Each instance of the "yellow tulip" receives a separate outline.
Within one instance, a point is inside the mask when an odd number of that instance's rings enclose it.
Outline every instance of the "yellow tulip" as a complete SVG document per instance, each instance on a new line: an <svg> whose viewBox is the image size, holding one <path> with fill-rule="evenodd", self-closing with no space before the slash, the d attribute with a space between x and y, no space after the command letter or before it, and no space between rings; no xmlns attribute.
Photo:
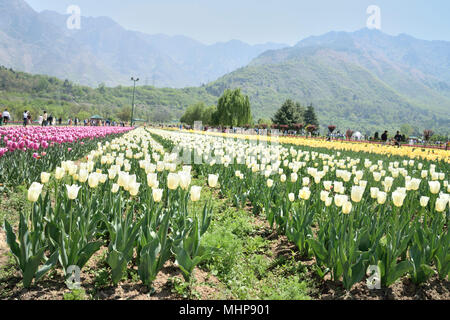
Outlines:
<svg viewBox="0 0 450 320"><path fill-rule="evenodd" d="M352 203L349 201L345 202L342 206L342 212L345 214L349 214L352 208Z"/></svg>
<svg viewBox="0 0 450 320"><path fill-rule="evenodd" d="M303 200L308 200L310 198L311 192L308 187L303 187L299 192L299 198Z"/></svg>

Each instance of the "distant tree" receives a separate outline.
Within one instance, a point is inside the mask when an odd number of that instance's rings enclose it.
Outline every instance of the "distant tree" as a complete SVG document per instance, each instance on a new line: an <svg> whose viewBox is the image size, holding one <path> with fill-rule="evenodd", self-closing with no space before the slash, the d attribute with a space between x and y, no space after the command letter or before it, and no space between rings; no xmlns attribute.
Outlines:
<svg viewBox="0 0 450 320"><path fill-rule="evenodd" d="M424 140L428 142L434 134L435 133L431 130L424 130L423 134L424 138Z"/></svg>
<svg viewBox="0 0 450 320"><path fill-rule="evenodd" d="M106 93L105 92L105 85L104 83L100 83L98 87L99 92L102 94Z"/></svg>
<svg viewBox="0 0 450 320"><path fill-rule="evenodd" d="M301 106L299 103L295 103L293 100L287 99L283 104L278 111L277 111L272 119L273 123L281 125L287 125L291 127L295 124L303 122L303 114L302 116L303 111Z"/></svg>
<svg viewBox="0 0 450 320"><path fill-rule="evenodd" d="M414 130L412 126L408 124L403 124L400 128L400 132L406 136L407 137L408 137L413 134Z"/></svg>
<svg viewBox="0 0 450 320"><path fill-rule="evenodd" d="M128 106L123 108L115 115L122 121L128 121L132 118L131 117L132 108Z"/></svg>
<svg viewBox="0 0 450 320"><path fill-rule="evenodd" d="M314 108L311 103L307 108L304 114L304 121L306 125L313 125L317 127L318 128L319 126L319 124Z"/></svg>
<svg viewBox="0 0 450 320"><path fill-rule="evenodd" d="M208 125L216 125L215 120L214 122L213 116L217 111L217 107L214 105L207 107L203 110L202 119L202 123Z"/></svg>
<svg viewBox="0 0 450 320"><path fill-rule="evenodd" d="M353 130L349 129L347 130L345 135L347 139L350 139L352 136L354 132Z"/></svg>
<svg viewBox="0 0 450 320"><path fill-rule="evenodd" d="M81 121L86 120L84 119L89 119L89 118L91 115L86 111L80 111L77 115L76 117Z"/></svg>
<svg viewBox="0 0 450 320"><path fill-rule="evenodd" d="M162 123L169 122L171 121L173 117L172 113L169 110L161 108L156 110L155 110L152 115L152 121Z"/></svg>
<svg viewBox="0 0 450 320"><path fill-rule="evenodd" d="M272 121L271 119L261 118L259 119L258 119L257 123L260 125L266 125L267 127L271 125L272 125Z"/></svg>
<svg viewBox="0 0 450 320"><path fill-rule="evenodd" d="M183 115L180 120L180 122L187 124L192 126L193 125L195 121L203 121L203 115L206 107L205 106L203 102L202 102L195 104L188 107Z"/></svg>
<svg viewBox="0 0 450 320"><path fill-rule="evenodd" d="M219 125L226 126L241 126L252 123L252 118L249 97L241 93L240 89L230 90L232 89L227 89L219 99L217 106L217 111L213 117Z"/></svg>

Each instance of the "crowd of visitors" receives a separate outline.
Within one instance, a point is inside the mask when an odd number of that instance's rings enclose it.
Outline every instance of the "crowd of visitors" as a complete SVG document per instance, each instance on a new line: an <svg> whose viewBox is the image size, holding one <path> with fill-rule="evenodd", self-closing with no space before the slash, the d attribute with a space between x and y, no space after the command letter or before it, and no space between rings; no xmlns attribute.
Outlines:
<svg viewBox="0 0 450 320"><path fill-rule="evenodd" d="M119 126L124 127L130 124L124 122L119 122L112 120L108 119L104 120L94 119L85 119L81 122L79 118L75 117L76 118L68 118L66 123L64 125L75 126L83 125L86 126ZM44 110L42 114L40 114L35 122L40 126L46 126L63 125L63 117L55 117L50 113ZM12 124L11 114L6 107L1 115L0 120L0 126L5 125ZM23 126L32 125L33 123L31 113L29 110L25 110L22 114Z"/></svg>

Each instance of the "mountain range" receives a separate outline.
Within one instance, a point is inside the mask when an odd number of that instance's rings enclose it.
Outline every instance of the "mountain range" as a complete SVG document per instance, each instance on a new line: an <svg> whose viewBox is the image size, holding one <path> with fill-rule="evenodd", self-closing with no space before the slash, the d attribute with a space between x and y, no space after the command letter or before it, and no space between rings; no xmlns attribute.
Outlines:
<svg viewBox="0 0 450 320"><path fill-rule="evenodd" d="M67 22L69 16L52 11L35 12L24 0L0 0L0 64L30 73L42 73L62 78L67 78L81 84L95 87L102 83L108 86L129 85L131 75L140 75L141 82L137 85L153 85L159 87L170 87L179 88L189 86L196 86L206 83L247 64L261 53L269 49L276 49L288 46L284 44L270 43L258 45L250 45L237 40L210 45L206 45L185 36L150 35L135 31L127 30L108 17L81 17L80 29L68 29Z"/></svg>
<svg viewBox="0 0 450 320"><path fill-rule="evenodd" d="M404 34L392 36L377 30L364 29L353 32L334 32L307 38L290 47L283 44L269 43L262 45L250 45L236 40L212 45L206 45L184 36L150 35L125 29L108 17L83 17L80 30L66 29L67 16L49 11L37 13L22 0L0 0L0 65L35 74L46 74L93 87L98 89L79 88L65 93L64 100L94 106L100 113L103 104L110 110L127 105L127 96L132 89L120 86L130 86L130 76L138 76L141 80L137 89L136 102L152 111L163 107L175 122L187 106L197 101L215 103L226 88L239 88L250 97L254 119L271 117L287 98L315 106L321 126L334 124L343 130L350 128L369 132L398 129L402 124L410 124L418 133L425 128L450 135L450 42L421 40ZM49 93L41 94L36 88L51 88L58 90L57 80L33 79L28 82L33 96L50 97ZM15 88L23 94L24 89L3 84L0 88ZM9 73L3 79L13 79ZM180 89L161 89L157 87L168 87Z"/></svg>
<svg viewBox="0 0 450 320"><path fill-rule="evenodd" d="M269 118L285 99L294 99L306 104L312 104L316 106L321 124L337 123L348 128L357 126L364 129L379 130L386 125L394 131L396 125L407 123L417 128L436 127L450 133L450 42L419 40L407 35L390 36L377 30L363 29L355 32L331 32L321 36L304 39L293 47L266 51L246 66L224 76L208 85L207 91L216 96L228 88L242 88L243 92L249 95L253 109L257 117Z"/></svg>

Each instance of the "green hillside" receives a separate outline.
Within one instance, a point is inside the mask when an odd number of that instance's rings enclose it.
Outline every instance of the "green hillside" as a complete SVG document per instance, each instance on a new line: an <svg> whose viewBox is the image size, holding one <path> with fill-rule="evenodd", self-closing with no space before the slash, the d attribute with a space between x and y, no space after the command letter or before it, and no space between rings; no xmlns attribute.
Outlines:
<svg viewBox="0 0 450 320"><path fill-rule="evenodd" d="M450 134L450 97L445 83L434 77L426 75L418 71L375 55L371 56L346 46L344 50L321 47L291 48L267 52L256 59L248 66L235 71L210 84L206 90L216 96L228 88L242 88L242 92L250 96L255 119L271 117L283 102L287 98L299 101L304 105L311 103L316 107L321 126L335 124L342 131L349 129L359 130L365 133L384 130L398 130L401 125L407 123L416 129L416 134L427 128L445 134Z"/></svg>
<svg viewBox="0 0 450 320"><path fill-rule="evenodd" d="M19 120L24 109L31 110L34 120L45 110L57 117L70 118L77 117L82 119L98 113L104 117L111 117L117 119L129 120L132 96L133 87L119 87L112 88L101 86L95 89L85 86L76 85L68 81L42 75L33 75L8 69L0 66L0 108L9 107L14 118ZM137 86L136 91L136 106L135 117L144 119L149 121L162 122L177 121L187 106L202 101L209 104L215 104L218 99L206 92L205 88L186 88L182 89L158 88L147 86Z"/></svg>

